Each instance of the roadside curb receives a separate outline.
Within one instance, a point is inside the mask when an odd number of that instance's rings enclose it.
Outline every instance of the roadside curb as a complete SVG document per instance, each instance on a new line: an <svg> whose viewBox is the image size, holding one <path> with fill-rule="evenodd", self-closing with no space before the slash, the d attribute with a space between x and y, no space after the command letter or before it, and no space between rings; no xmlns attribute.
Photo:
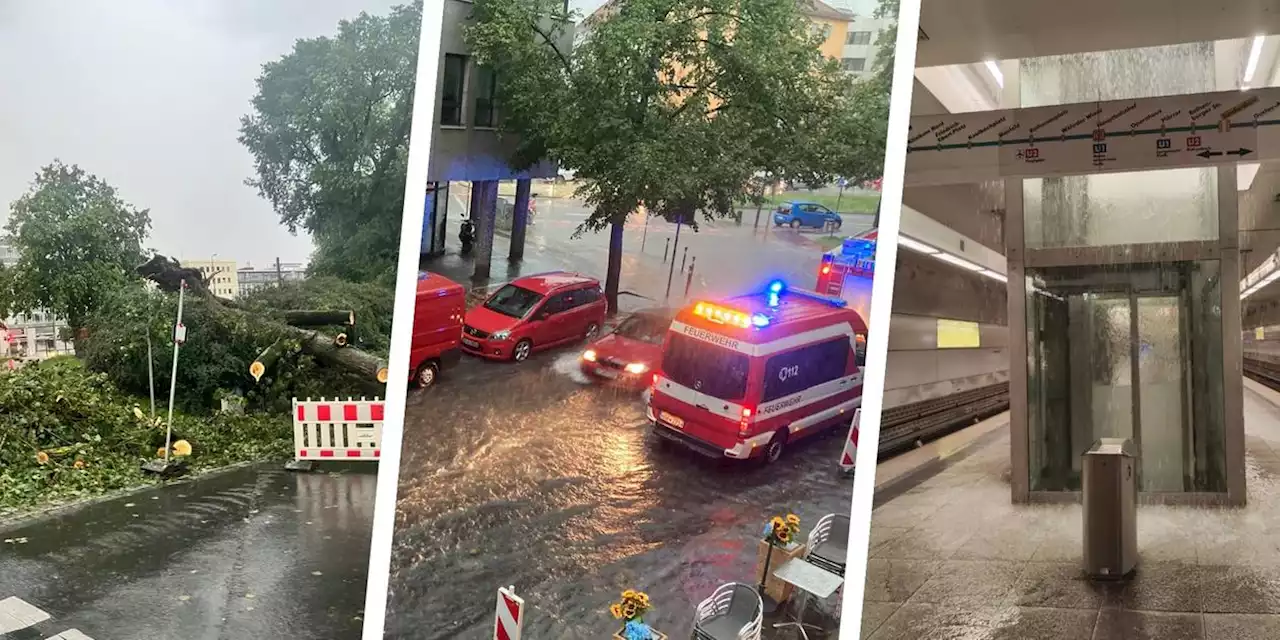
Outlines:
<svg viewBox="0 0 1280 640"><path fill-rule="evenodd" d="M1006 418L997 426L946 454L936 454L913 469L877 487L874 493L872 509L878 508L913 489L1000 438L1008 427L1009 419Z"/></svg>
<svg viewBox="0 0 1280 640"><path fill-rule="evenodd" d="M0 534L55 518L63 513L160 488L187 484L221 475L250 466L271 461L271 458L237 463L207 470L171 481L137 486L131 488L117 490L86 498L47 506L8 516L0 516Z"/></svg>

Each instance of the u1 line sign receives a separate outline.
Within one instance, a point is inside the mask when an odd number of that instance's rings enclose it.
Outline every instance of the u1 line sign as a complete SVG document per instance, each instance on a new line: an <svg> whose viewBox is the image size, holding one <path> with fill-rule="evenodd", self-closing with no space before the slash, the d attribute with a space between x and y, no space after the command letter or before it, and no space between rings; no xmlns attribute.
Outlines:
<svg viewBox="0 0 1280 640"><path fill-rule="evenodd" d="M1280 158L1280 87L1250 90L941 115L912 117L909 137L905 182L906 186L970 183L993 179L1075 175L1208 166L1239 162L1259 162Z"/></svg>

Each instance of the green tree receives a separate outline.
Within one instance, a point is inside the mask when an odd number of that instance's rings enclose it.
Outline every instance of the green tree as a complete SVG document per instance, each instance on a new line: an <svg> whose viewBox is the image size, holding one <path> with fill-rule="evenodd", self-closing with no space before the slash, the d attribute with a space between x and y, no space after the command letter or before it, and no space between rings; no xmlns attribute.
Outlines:
<svg viewBox="0 0 1280 640"><path fill-rule="evenodd" d="M362 282L394 271L401 223L422 2L394 7L386 17L362 13L354 20L340 22L336 36L300 40L281 59L264 65L250 114L242 117L240 142L253 154L257 177L246 181L267 199L291 233L303 228L312 235L316 245L311 272Z"/></svg>
<svg viewBox="0 0 1280 640"><path fill-rule="evenodd" d="M149 210L140 210L123 201L112 186L76 166L55 161L38 172L30 190L11 205L5 239L18 253L17 264L3 272L3 294L6 311L27 313L42 308L64 318L73 329L84 328L87 318L116 290L140 280L131 271L144 260L143 244L150 231Z"/></svg>
<svg viewBox="0 0 1280 640"><path fill-rule="evenodd" d="M733 215L736 203L757 173L812 179L829 170L815 137L825 132L840 90L837 66L820 55L817 36L792 0L623 0L609 17L591 24L576 46L567 46L565 5L557 0L478 0L465 36L479 62L493 66L499 78L498 101L505 129L521 136L513 163L522 170L543 156L553 159L584 182L578 194L595 210L576 232L611 230L606 290L611 310L615 309L621 263L622 234L626 218L643 203L650 212L697 227L699 213L708 219Z"/></svg>

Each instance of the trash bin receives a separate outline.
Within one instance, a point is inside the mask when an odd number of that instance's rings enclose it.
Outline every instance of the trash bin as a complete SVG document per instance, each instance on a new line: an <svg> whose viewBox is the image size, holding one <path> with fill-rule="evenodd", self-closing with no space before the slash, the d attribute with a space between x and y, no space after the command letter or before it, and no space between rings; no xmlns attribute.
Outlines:
<svg viewBox="0 0 1280 640"><path fill-rule="evenodd" d="M1092 577L1103 579L1121 579L1136 567L1138 557L1136 523L1137 509L1136 448L1131 439L1105 438L1096 442L1083 456L1083 542L1084 570Z"/></svg>

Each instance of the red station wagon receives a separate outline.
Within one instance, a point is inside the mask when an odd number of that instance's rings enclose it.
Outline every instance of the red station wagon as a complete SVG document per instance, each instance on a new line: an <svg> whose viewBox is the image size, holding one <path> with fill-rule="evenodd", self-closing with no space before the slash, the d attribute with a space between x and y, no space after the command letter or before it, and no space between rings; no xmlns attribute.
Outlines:
<svg viewBox="0 0 1280 640"><path fill-rule="evenodd" d="M461 338L463 352L489 359L522 361L528 358L533 352L596 336L606 320L607 305L597 280L580 274L560 271L524 276L502 287L483 303L467 312Z"/></svg>

